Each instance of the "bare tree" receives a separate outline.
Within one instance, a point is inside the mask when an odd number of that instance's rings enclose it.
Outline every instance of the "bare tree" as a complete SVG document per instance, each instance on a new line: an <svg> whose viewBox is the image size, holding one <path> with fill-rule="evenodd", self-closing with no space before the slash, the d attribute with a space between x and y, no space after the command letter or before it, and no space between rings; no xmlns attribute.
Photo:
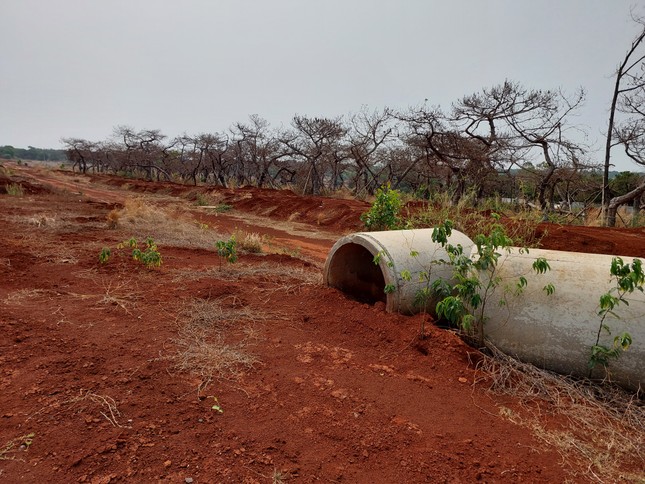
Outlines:
<svg viewBox="0 0 645 484"><path fill-rule="evenodd" d="M77 169L84 174L87 173L88 168L94 168L96 157L97 144L87 140L79 138L62 138L61 141L66 146L67 158L73 163L72 167L73 171Z"/></svg>
<svg viewBox="0 0 645 484"><path fill-rule="evenodd" d="M238 178L240 182L252 183L260 187L267 185L273 185L273 176L277 170L276 165L279 160L287 156L287 152L270 129L269 122L256 115L251 115L248 123L237 123L233 126L232 131L234 145L233 152L237 162Z"/></svg>
<svg viewBox="0 0 645 484"><path fill-rule="evenodd" d="M621 144L628 158L641 166L645 166L645 79L634 79L630 82L639 88L630 92L629 96L624 96L618 104L617 109L628 117L620 125L615 127L613 136L616 145ZM618 208L622 205L640 199L645 191L645 180L642 183L627 193L610 199L607 205L605 222L607 226L615 226Z"/></svg>
<svg viewBox="0 0 645 484"><path fill-rule="evenodd" d="M413 168L425 177L427 187L436 182L452 191L452 199L454 204L462 197L469 186L477 189L489 173L495 173L490 164L484 149L470 137L460 133L458 128L451 119L444 114L439 107L428 108L425 104L397 115L404 123L403 139L407 145L417 152L417 160Z"/></svg>
<svg viewBox="0 0 645 484"><path fill-rule="evenodd" d="M503 84L463 98L453 105L453 120L475 144L480 148L480 166L499 171L507 170L515 166L522 167L518 160L538 159L542 170L533 172L542 174L537 191L538 202L543 210L547 210L547 189L553 191L552 183L557 179L556 172L561 169L580 166L584 148L572 140L571 131L582 131L578 127L568 126L568 119L583 103L585 96L584 89L579 89L573 96L568 97L560 91L528 90L517 83L506 80Z"/></svg>
<svg viewBox="0 0 645 484"><path fill-rule="evenodd" d="M390 109L385 108L381 111L375 110L371 112L364 108L357 113L350 116L349 120L348 143L349 157L355 165L355 169L353 185L356 193L366 190L370 194L374 192L381 182L379 178L380 173L388 166L384 161L385 148L390 140L395 140L395 133L394 118ZM332 179L336 182L340 177L342 181L342 170L336 165Z"/></svg>
<svg viewBox="0 0 645 484"><path fill-rule="evenodd" d="M614 88L610 107L605 149L603 179L602 206L605 212L604 223L609 226L615 226L615 213L620 204L625 203L629 198L619 204L617 200L610 201L609 184L609 169L611 165L611 151L616 146L623 143L623 139L634 139L629 136L629 128L625 131L625 127L617 128L616 113L620 106L629 112L642 103L637 99L642 98L642 93L645 86L645 74L644 69L645 53L642 48L645 37L645 19L632 14L632 18L640 27L640 33L636 35L616 71ZM642 135L638 130L632 131L632 135ZM620 136L621 131L626 138ZM613 209L613 215L608 212Z"/></svg>
<svg viewBox="0 0 645 484"><path fill-rule="evenodd" d="M303 189L304 194L319 195L324 187L326 179L330 181L330 186L334 183L332 179L337 171L334 167L348 157L345 142L346 129L341 117L331 119L327 118L312 118L296 115L292 121L292 129L282 133L279 140L287 149L286 153L302 165L306 174Z"/></svg>

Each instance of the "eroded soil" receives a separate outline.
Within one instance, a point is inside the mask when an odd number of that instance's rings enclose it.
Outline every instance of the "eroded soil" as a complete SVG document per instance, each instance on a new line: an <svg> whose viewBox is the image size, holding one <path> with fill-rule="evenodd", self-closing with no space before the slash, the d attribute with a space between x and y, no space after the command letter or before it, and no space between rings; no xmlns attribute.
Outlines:
<svg viewBox="0 0 645 484"><path fill-rule="evenodd" d="M207 191L213 203L232 206L226 214L194 206L197 188L165 183L149 183L107 176L88 176L5 163L11 175L0 184L16 183L24 187L24 197L0 195L0 482L367 482L586 482L586 478L555 448L547 446L528 429L504 417L523 410L514 398L494 396L474 381L476 353L450 332L428 325L425 344L415 342L421 319L384 313L383 304L363 305L321 285L320 269L330 247L339 236L361 228L357 217L368 205L355 201L299 197L288 191L248 189ZM216 238L236 230L266 234L264 254L242 254L236 264L221 265L213 249L158 243L164 264L148 270L115 247L129 237L145 238L148 233L134 233L125 224L109 229L106 216L134 195L192 218ZM542 246L566 250L599 251L645 257L645 243L642 230L608 230L551 226ZM215 361L218 348L234 348L241 356L218 376L188 358L201 351ZM206 326L186 326L201 311L219 317L221 332L214 336ZM112 258L103 266L97 261L102 247L112 247ZM545 425L557 425L557 419L544 409Z"/></svg>

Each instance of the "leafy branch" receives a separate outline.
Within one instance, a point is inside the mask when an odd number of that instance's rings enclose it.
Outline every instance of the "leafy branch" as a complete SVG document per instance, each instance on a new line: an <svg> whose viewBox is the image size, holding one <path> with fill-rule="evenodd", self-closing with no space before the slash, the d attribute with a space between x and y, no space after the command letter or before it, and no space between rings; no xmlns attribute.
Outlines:
<svg viewBox="0 0 645 484"><path fill-rule="evenodd" d="M627 351L633 342L631 335L627 331L615 336L611 347L600 343L601 336L604 330L610 336L612 331L606 321L609 316L621 319L614 310L621 304L628 306L629 302L626 296L637 290L644 293L645 275L642 266L642 262L635 258L631 264L625 263L621 257L613 257L610 272L615 285L607 292L601 295L599 299L599 308L598 315L601 317L595 343L591 348L591 353L589 361L590 377L593 369L598 365L607 368L611 359L618 359L623 351Z"/></svg>

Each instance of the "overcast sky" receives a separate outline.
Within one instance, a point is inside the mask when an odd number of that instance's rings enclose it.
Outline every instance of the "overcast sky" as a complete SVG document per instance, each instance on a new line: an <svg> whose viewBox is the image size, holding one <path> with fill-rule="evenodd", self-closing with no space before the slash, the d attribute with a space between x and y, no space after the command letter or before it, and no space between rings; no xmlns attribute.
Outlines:
<svg viewBox="0 0 645 484"><path fill-rule="evenodd" d="M531 88L546 89L561 88L571 93L580 85L587 90L587 101L577 121L586 126L597 148L601 148L612 90L612 75L638 30L629 17L631 5L645 11L645 4L630 0L165 0L0 0L0 146L59 148L61 137L78 137L94 140L107 139L116 125L128 125L138 129L159 129L168 136L226 130L233 122L246 120L250 114L259 114L276 126L287 125L294 114L328 117L353 113L363 106L405 108L425 101L448 109L456 99L510 79ZM639 169L634 164L619 162L617 169Z"/></svg>

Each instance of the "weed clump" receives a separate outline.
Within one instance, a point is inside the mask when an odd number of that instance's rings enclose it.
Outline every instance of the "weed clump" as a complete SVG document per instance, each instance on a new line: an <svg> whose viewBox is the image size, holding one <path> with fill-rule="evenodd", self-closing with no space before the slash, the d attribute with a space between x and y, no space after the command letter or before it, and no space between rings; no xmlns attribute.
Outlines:
<svg viewBox="0 0 645 484"><path fill-rule="evenodd" d="M132 238L117 245L117 249L121 249L128 247L132 249L132 259L140 262L147 268L160 267L162 263L162 257L154 241L151 237L148 237L145 242L144 248L142 249L135 238ZM112 255L112 250L108 247L103 247L98 257L100 264L106 264Z"/></svg>
<svg viewBox="0 0 645 484"><path fill-rule="evenodd" d="M11 183L5 187L6 193L11 196L21 197L24 196L24 190L22 186L16 183Z"/></svg>

